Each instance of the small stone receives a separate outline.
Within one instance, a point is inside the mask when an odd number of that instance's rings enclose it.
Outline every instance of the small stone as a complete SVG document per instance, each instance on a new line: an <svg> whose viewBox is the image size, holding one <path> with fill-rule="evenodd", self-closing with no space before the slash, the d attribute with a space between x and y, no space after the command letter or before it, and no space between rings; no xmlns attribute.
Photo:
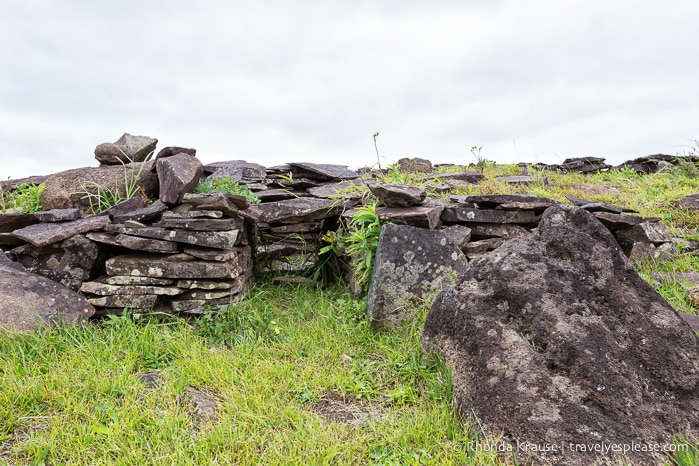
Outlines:
<svg viewBox="0 0 699 466"><path fill-rule="evenodd" d="M80 209L74 208L67 209L53 209L48 211L38 212L34 214L39 221L43 223L51 223L60 222L71 221L79 219L82 215Z"/></svg>
<svg viewBox="0 0 699 466"><path fill-rule="evenodd" d="M416 158L403 158L399 159L397 163L399 172L403 174L420 173L432 173L434 169L432 164L429 160L415 157Z"/></svg>
<svg viewBox="0 0 699 466"><path fill-rule="evenodd" d="M138 222L149 221L158 218L163 212L167 210L167 206L160 200L157 200L149 206L124 213L112 216L114 222L121 223L125 223L128 221L134 221Z"/></svg>
<svg viewBox="0 0 699 466"><path fill-rule="evenodd" d="M201 178L203 172L202 163L195 157L185 153L181 153L170 157L158 159L156 163L156 169L159 181L160 200L164 203L169 204L177 204L181 202L186 194L190 192Z"/></svg>
<svg viewBox="0 0 699 466"><path fill-rule="evenodd" d="M514 238L530 234L529 230L519 225L511 224L473 224L470 226L471 230L471 235L473 239L502 238Z"/></svg>
<svg viewBox="0 0 699 466"><path fill-rule="evenodd" d="M95 157L102 165L115 165L126 164L134 162L142 162L146 160L151 153L155 150L158 140L145 136L134 136L125 132L115 143L105 143L98 145L95 149Z"/></svg>
<svg viewBox="0 0 699 466"><path fill-rule="evenodd" d="M441 215L441 220L446 223L485 223L514 224L537 224L541 216L533 211L484 210L458 206L456 207L449 207L445 208Z"/></svg>
<svg viewBox="0 0 699 466"><path fill-rule="evenodd" d="M289 163L290 166L296 168L304 170L310 173L312 178L324 180L346 180L358 178L358 174L354 171L347 168L347 166L341 165L320 164L310 163Z"/></svg>
<svg viewBox="0 0 699 466"><path fill-rule="evenodd" d="M416 206L422 204L426 197L426 191L422 189L412 186L381 183L373 183L368 185L370 190L386 207L407 207Z"/></svg>
<svg viewBox="0 0 699 466"><path fill-rule="evenodd" d="M84 282L79 290L83 293L87 293L101 296L122 295L130 295L128 296L149 294L153 295L174 296L184 293L184 290L177 287L169 286L143 285L113 285L96 281L91 282Z"/></svg>
<svg viewBox="0 0 699 466"><path fill-rule="evenodd" d="M106 296L87 298L87 300L92 306L107 307L122 307L148 309L153 309L157 301L158 297L157 295L116 295L112 296Z"/></svg>
<svg viewBox="0 0 699 466"><path fill-rule="evenodd" d="M380 207L376 208L376 212L382 222L389 222L397 224L406 225L430 229L436 229L440 224L440 216L444 207L438 206L422 206L418 207L410 207L398 208Z"/></svg>
<svg viewBox="0 0 699 466"><path fill-rule="evenodd" d="M132 250L135 250L151 252L164 252L162 253L176 252L178 249L177 243L149 238L144 238L122 234L116 236L115 240L119 245Z"/></svg>

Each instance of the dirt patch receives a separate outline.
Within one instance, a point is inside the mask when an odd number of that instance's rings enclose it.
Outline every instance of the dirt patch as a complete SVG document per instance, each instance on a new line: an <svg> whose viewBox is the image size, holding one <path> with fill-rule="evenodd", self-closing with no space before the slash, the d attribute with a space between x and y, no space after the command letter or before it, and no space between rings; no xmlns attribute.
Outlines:
<svg viewBox="0 0 699 466"><path fill-rule="evenodd" d="M370 403L362 401L350 396L341 397L332 392L328 391L323 394L318 402L314 404L313 411L322 418L332 422L347 424L353 426L363 426L374 420L380 419L384 414L374 405Z"/></svg>

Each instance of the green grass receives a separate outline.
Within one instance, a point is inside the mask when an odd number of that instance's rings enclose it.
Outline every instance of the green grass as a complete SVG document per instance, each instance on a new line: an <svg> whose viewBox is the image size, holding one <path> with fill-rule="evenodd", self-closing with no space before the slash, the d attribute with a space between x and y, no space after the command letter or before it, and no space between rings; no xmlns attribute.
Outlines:
<svg viewBox="0 0 699 466"><path fill-rule="evenodd" d="M22 183L6 191L0 188L0 213L24 212L29 213L37 212L43 210L43 207L40 200L42 194L46 188L45 183L35 184Z"/></svg>
<svg viewBox="0 0 699 466"><path fill-rule="evenodd" d="M352 300L341 290L320 291L313 287L263 285L255 288L247 301L218 317L218 330L211 331L212 325L170 318L163 320L114 317L80 330L62 330L24 335L6 335L0 338L0 463L85 464L88 458L91 464L495 464L481 452L468 451L468 428L455 419L450 404L449 374L437 357L420 353L419 334L424 312L419 322L397 333L372 332L363 316L363 304ZM217 420L199 424L181 394L189 386L213 393L220 404ZM317 412L328 400L364 415L362 425L334 421ZM139 374L158 370L162 384L153 390L139 380ZM267 324L260 325L259 315L266 316Z"/></svg>

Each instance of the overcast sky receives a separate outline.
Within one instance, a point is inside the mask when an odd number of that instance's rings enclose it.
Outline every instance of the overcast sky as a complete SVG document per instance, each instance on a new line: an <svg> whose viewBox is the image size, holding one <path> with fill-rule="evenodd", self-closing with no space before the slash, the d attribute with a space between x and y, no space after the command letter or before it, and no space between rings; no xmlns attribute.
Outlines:
<svg viewBox="0 0 699 466"><path fill-rule="evenodd" d="M378 163L372 137L379 130L378 147L383 166L404 157L422 156L436 163L468 163L474 160L468 148L482 145L482 156L504 163L519 161L557 163L570 156L602 156L612 163L655 153L681 154L699 135L699 2L695 0L647 1L613 0L479 0L473 1L361 0L343 1L277 0L179 1L0 0L0 178L7 179L95 165L94 149L99 143L116 141L124 132L158 138L158 150L170 144L196 148L203 163L241 159L269 166L289 162L335 163L358 167Z"/></svg>

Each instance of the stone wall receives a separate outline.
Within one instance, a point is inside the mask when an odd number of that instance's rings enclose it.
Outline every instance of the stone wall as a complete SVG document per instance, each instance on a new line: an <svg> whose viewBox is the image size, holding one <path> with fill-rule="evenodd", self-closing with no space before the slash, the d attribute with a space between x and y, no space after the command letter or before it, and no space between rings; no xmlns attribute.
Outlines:
<svg viewBox="0 0 699 466"><path fill-rule="evenodd" d="M9 258L36 274L47 277L83 294L100 314L121 312L125 306L135 311L153 309L168 312L203 312L207 307L223 306L242 298L258 270L292 274L308 274L317 262L322 236L350 218L366 196L366 191L356 187L365 185L383 202L376 212L384 222L445 231L470 260L498 247L506 239L526 235L536 228L543 211L556 202L532 195L494 195L478 196L450 195L450 191L477 183L483 176L474 170L435 171L427 160L405 159L398 162L399 171L428 181L428 189L441 197L430 197L419 188L377 182L377 173L366 169L361 175L340 165L294 163L268 168L241 160L202 165L193 149L166 147L140 170L148 174L149 184L137 195L98 215L86 215L85 196L77 197L70 186L96 169L72 170L47 177L47 200L60 199L61 208L32 214L10 213L0 214L0 246ZM612 231L627 255L658 255L664 249L674 251L676 242L657 219L644 219L625 208L569 196L567 200L591 212ZM227 177L251 189L262 202L251 205L243 197L220 193L194 194L190 192L198 180ZM560 168L587 170L593 162L598 170L600 160L567 161ZM518 184L535 182L525 168L519 176L505 177L500 181ZM99 169L123 174L131 166L118 159ZM144 197L159 197L151 204Z"/></svg>

